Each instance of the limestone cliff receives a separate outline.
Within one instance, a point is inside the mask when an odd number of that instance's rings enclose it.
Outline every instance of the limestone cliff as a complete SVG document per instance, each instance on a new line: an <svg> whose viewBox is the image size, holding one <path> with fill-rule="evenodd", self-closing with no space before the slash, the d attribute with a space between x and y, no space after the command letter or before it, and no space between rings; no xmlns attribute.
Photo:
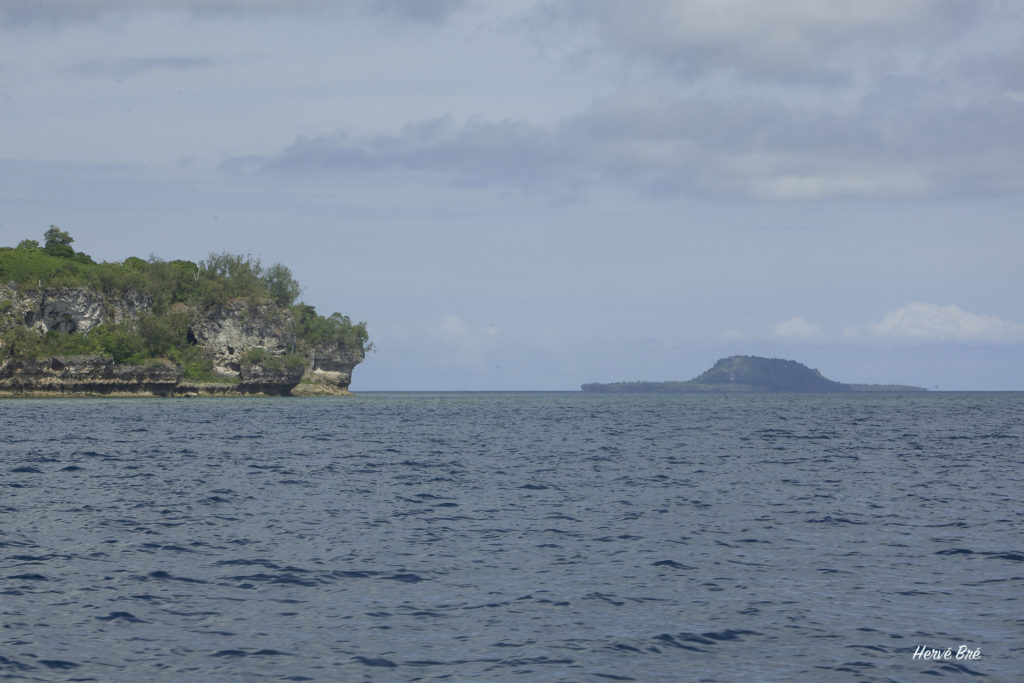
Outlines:
<svg viewBox="0 0 1024 683"><path fill-rule="evenodd" d="M257 302L242 300L214 306L194 315L189 330L190 340L204 348L213 362L213 372L229 376L237 376L241 369L242 359L246 352L256 348L262 349L272 356L282 356L295 351L296 341L293 318L290 312L268 302Z"/></svg>
<svg viewBox="0 0 1024 683"><path fill-rule="evenodd" d="M43 235L44 243L27 238L13 247L0 246L0 395L154 394L159 395L287 395L300 385L299 394L347 394L353 370L371 347L365 325L337 312L326 317L298 298L302 290L289 268L277 262L267 267L251 254L211 253L200 261L127 258L120 262L99 262L72 247L73 237L53 224Z"/></svg>
<svg viewBox="0 0 1024 683"><path fill-rule="evenodd" d="M270 301L243 298L205 307L177 304L172 312L183 322L187 344L197 348L199 358L209 364L212 376L199 379L187 377L180 366L168 359L151 359L144 363L117 363L113 358L96 354L55 355L39 358L20 357L12 340L19 337L6 334L0 344L0 394L47 396L72 395L336 395L347 394L354 367L364 359L363 348L350 348L341 342L310 344L298 339L294 317L290 309ZM145 314L152 317L153 296L133 291L106 293L86 287L24 288L12 282L0 286L0 334L23 329L29 338L89 338L107 328L132 324Z"/></svg>
<svg viewBox="0 0 1024 683"><path fill-rule="evenodd" d="M140 312L149 310L152 306L152 297L132 291L123 292L112 295L94 291L85 287L20 289L12 282L0 287L0 309L8 319L18 320L27 327L43 334L51 331L67 334L87 334L98 325L104 322L117 324L136 318Z"/></svg>
<svg viewBox="0 0 1024 683"><path fill-rule="evenodd" d="M293 388L293 395L338 395L347 393L354 367L363 361L365 352L360 348L350 348L338 343L327 343L312 346L306 353L306 369L302 384Z"/></svg>

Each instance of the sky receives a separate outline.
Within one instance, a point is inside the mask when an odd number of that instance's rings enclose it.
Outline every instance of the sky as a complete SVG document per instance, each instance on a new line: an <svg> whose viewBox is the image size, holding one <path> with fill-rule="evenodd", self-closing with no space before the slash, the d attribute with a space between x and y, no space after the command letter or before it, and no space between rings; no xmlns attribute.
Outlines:
<svg viewBox="0 0 1024 683"><path fill-rule="evenodd" d="M350 0L2 0L0 15L0 245L12 246L57 224L96 260L119 261L130 256L198 260L212 252L246 253L289 266L304 287L302 298L326 315L336 310L367 324L375 349L354 372L352 390L575 390L584 382L692 379L722 357L739 354L795 359L840 382L908 384L950 390L1024 390L1024 4L1009 0L641 0Z"/></svg>

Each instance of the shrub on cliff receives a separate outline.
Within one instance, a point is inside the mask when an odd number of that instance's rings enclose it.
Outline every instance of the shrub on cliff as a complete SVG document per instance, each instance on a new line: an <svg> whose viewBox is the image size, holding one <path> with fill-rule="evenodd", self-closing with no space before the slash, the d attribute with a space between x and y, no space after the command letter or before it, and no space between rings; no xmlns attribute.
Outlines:
<svg viewBox="0 0 1024 683"><path fill-rule="evenodd" d="M266 288L267 294L278 306L285 307L291 306L301 293L301 286L294 278L290 269L280 263L276 263L266 270L262 278Z"/></svg>
<svg viewBox="0 0 1024 683"><path fill-rule="evenodd" d="M256 347L248 350L240 356L240 363L244 365L261 365L267 361L270 356L265 349Z"/></svg>
<svg viewBox="0 0 1024 683"><path fill-rule="evenodd" d="M35 359L55 356L100 355L112 358L115 362L137 364L149 356L144 340L130 325L122 324L112 326L100 325L94 328L88 335L76 334L65 334L52 330L44 334L21 325L11 327L0 336L0 343L5 354L17 359Z"/></svg>
<svg viewBox="0 0 1024 683"><path fill-rule="evenodd" d="M9 329L0 337L0 343L6 355L16 359L33 359L37 357L41 343L40 336L27 328L22 326L17 326Z"/></svg>
<svg viewBox="0 0 1024 683"><path fill-rule="evenodd" d="M84 265L62 258L52 256L38 248L28 247L10 248L0 248L0 282L14 282L20 286L35 287L42 283L54 286L75 286L83 282L80 272Z"/></svg>
<svg viewBox="0 0 1024 683"><path fill-rule="evenodd" d="M219 382L230 381L213 374L213 360L203 355L201 347L191 345L187 346L170 348L166 357L180 367L184 378L195 381L212 382Z"/></svg>
<svg viewBox="0 0 1024 683"><path fill-rule="evenodd" d="M107 326L100 325L93 329L85 338L94 341L100 355L111 357L117 363L141 364L148 356L145 341L131 325L125 324ZM67 337L83 337L83 335L67 335Z"/></svg>
<svg viewBox="0 0 1024 683"><path fill-rule="evenodd" d="M240 361L241 365L257 365L264 368L272 370L280 370L284 368L291 370L301 370L305 368L305 358L300 354L295 353L284 356L276 356L269 353L264 349L256 347L247 351L241 356Z"/></svg>
<svg viewBox="0 0 1024 683"><path fill-rule="evenodd" d="M301 288L289 268L278 262L265 269L258 258L223 252L212 253L198 264L197 273L198 291L208 305L221 304L233 298L269 299L279 306L287 307L292 305L301 292Z"/></svg>
<svg viewBox="0 0 1024 683"><path fill-rule="evenodd" d="M122 263L95 263L88 254L74 251L70 246L74 239L66 232L52 225L45 235L46 246L40 247L37 240L22 240L16 248L0 247L0 283L13 282L27 290L41 287L87 287L108 293L134 291L152 296L154 312L161 314L177 302L204 308L238 298L269 300L283 307L291 306L302 290L288 267L277 263L264 270L258 258L227 253L211 254L197 264L186 260L165 261L153 255L148 261L131 256Z"/></svg>
<svg viewBox="0 0 1024 683"><path fill-rule="evenodd" d="M135 327L144 344L149 355L155 357L165 357L172 348L182 348L188 345L187 337L189 326L189 317L184 311L174 311L159 315L148 312L143 312L138 315L135 321Z"/></svg>
<svg viewBox="0 0 1024 683"><path fill-rule="evenodd" d="M60 230L56 225L51 225L44 235L45 244L44 251L48 254L52 256L64 258L70 258L75 255L75 251L70 245L74 240L68 232Z"/></svg>
<svg viewBox="0 0 1024 683"><path fill-rule="evenodd" d="M314 307L301 303L292 307L295 323L296 337L310 345L321 345L340 342L346 349L353 351L357 349L366 352L372 350L372 344L368 344L368 333L364 322L353 323L349 317L336 312L328 317L317 314Z"/></svg>

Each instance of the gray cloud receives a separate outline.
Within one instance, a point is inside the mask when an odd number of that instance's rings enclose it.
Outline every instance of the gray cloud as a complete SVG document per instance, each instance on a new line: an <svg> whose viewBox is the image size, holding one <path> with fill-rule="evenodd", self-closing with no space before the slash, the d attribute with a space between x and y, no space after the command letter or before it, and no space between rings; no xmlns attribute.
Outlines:
<svg viewBox="0 0 1024 683"><path fill-rule="evenodd" d="M365 11L378 16L397 18L419 23L442 24L452 15L468 6L468 0L367 0L364 4Z"/></svg>
<svg viewBox="0 0 1024 683"><path fill-rule="evenodd" d="M784 5L743 0L653 0L639 4L604 0L569 0L539 4L526 29L566 37L566 52L588 51L595 64L607 65L608 58L644 62L672 77L647 74L556 125L542 126L523 121L472 121L461 125L450 119L420 122L393 133L353 137L342 133L305 138L268 158L247 161L269 171L365 172L383 170L433 174L455 183L548 190L559 195L610 182L656 196L702 195L780 200L814 200L835 197L924 197L953 194L1014 194L1024 191L1024 160L1015 150L1024 149L1024 88L1019 67L1024 34L1024 19L999 0L965 3L952 0L862 0L856 3L810 0ZM582 49L578 37L589 35L592 41Z"/></svg>
<svg viewBox="0 0 1024 683"><path fill-rule="evenodd" d="M575 151L562 135L523 122L507 121L492 123L479 122L458 126L449 117L410 124L397 134L381 134L355 138L343 133L299 140L273 157L239 159L228 163L229 168L254 168L270 172L359 173L379 171L400 171L442 174L455 184L466 186L511 186L527 189L556 183L564 188L583 169Z"/></svg>
<svg viewBox="0 0 1024 683"><path fill-rule="evenodd" d="M693 0L651 0L641 3L627 3L616 0L546 0L538 5L536 24L548 26L551 44L559 44L566 31L590 33L590 41L577 57L612 55L646 64L687 79L719 73L743 80L852 85L861 69L895 71L916 63L916 51L948 46L990 16L999 0L980 0L968 3L951 0L862 0L840 3L829 0L810 0L784 4L745 0L721 0L712 3Z"/></svg>
<svg viewBox="0 0 1024 683"><path fill-rule="evenodd" d="M42 2L35 0L6 0L0 4L0 23L18 26L30 26L40 24L63 24L94 21L114 14L131 12L180 9L195 10L205 6L212 9L229 8L241 8L244 3L240 0L211 0L207 2L196 0L49 0ZM252 8L269 6L276 4L267 0L254 0L251 4Z"/></svg>
<svg viewBox="0 0 1024 683"><path fill-rule="evenodd" d="M220 65L223 61L211 58L180 56L151 57L93 60L83 61L70 68L75 75L89 77L103 77L121 79L134 77L155 71L184 71L208 68Z"/></svg>
<svg viewBox="0 0 1024 683"><path fill-rule="evenodd" d="M320 0L44 0L4 0L0 5L0 22L12 25L59 24L92 21L112 15L121 15L152 11L186 11L199 15L220 14L293 13L315 13L327 16L355 12L372 16L397 19L420 23L440 24L468 5L468 0L366 0L350 5L324 3Z"/></svg>
<svg viewBox="0 0 1024 683"><path fill-rule="evenodd" d="M1014 150L1024 149L1024 134L1017 122L1024 119L1024 102L1007 97L960 103L945 99L941 85L894 81L882 83L873 94L849 109L797 105L770 98L649 98L621 95L600 100L583 113L549 128L515 121L456 123L450 118L420 122L395 133L353 137L343 133L299 140L274 156L247 162L269 172L361 173L379 171L400 171L441 176L456 184L542 189L560 194L608 183L628 186L648 194L667 197L684 195L735 196L775 200L814 200L835 197L924 197L951 193L974 194L1018 193L1024 191L1024 162Z"/></svg>

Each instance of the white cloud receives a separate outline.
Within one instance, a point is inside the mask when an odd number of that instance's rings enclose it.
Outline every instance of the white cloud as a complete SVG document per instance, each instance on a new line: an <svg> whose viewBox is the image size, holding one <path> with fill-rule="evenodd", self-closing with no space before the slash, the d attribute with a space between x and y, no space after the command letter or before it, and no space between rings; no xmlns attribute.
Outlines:
<svg viewBox="0 0 1024 683"><path fill-rule="evenodd" d="M783 338L792 340L801 339L807 339L821 336L822 332L819 327L797 316L784 321L780 322L774 326L773 330L776 335Z"/></svg>
<svg viewBox="0 0 1024 683"><path fill-rule="evenodd" d="M1003 342L1024 340L1024 324L1003 320L996 317L965 311L955 305L940 305L918 302L910 302L887 314L878 322L867 326L869 333L880 337L924 339L950 341L966 341Z"/></svg>

